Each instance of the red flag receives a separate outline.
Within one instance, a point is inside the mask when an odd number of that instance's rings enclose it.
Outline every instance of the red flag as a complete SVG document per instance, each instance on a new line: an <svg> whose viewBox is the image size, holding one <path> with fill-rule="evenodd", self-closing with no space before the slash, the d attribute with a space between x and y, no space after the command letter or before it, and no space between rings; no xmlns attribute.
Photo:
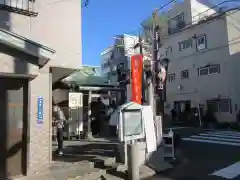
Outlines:
<svg viewBox="0 0 240 180"><path fill-rule="evenodd" d="M131 79L132 97L132 101L136 103L141 104L142 98L142 80L143 62L143 56L141 55L135 55L131 57Z"/></svg>

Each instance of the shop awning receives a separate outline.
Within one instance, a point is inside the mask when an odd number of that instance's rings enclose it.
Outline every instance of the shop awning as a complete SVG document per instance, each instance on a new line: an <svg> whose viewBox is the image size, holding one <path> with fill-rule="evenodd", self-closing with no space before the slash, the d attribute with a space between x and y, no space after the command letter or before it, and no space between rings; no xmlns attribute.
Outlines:
<svg viewBox="0 0 240 180"><path fill-rule="evenodd" d="M55 83L67 77L71 74L75 72L77 70L75 69L70 68L56 67L51 67L52 77L52 83Z"/></svg>
<svg viewBox="0 0 240 180"><path fill-rule="evenodd" d="M81 67L69 76L63 79L62 82L69 85L84 86L113 86L109 84L107 77L101 76L100 69L100 67L84 66Z"/></svg>
<svg viewBox="0 0 240 180"><path fill-rule="evenodd" d="M30 40L26 38L11 32L5 30L0 28L0 43L5 45L16 49L30 55L35 57L39 59L39 65L42 66L48 62L52 57L55 52L54 50L42 45Z"/></svg>

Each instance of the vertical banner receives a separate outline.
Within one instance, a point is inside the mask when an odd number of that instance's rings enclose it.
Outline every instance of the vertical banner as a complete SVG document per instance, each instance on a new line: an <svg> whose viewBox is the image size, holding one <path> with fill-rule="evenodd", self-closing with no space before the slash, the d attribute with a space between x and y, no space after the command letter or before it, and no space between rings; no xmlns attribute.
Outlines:
<svg viewBox="0 0 240 180"><path fill-rule="evenodd" d="M132 101L136 103L141 104L142 98L142 82L143 60L143 56L141 55L135 55L131 57L131 79L132 97Z"/></svg>
<svg viewBox="0 0 240 180"><path fill-rule="evenodd" d="M43 97L39 96L41 97L38 97L37 102L37 124L43 124Z"/></svg>

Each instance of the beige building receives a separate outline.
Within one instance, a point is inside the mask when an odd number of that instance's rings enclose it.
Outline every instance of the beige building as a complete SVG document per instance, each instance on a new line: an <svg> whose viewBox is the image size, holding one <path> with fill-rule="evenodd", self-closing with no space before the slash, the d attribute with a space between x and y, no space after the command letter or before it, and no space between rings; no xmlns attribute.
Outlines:
<svg viewBox="0 0 240 180"><path fill-rule="evenodd" d="M199 103L206 107L212 107L215 112L219 122L231 122L236 120L236 114L240 107L240 84L238 80L240 64L240 14L239 10L225 10L218 7L212 8L206 5L202 4L195 0L186 0L182 3L174 6L168 13L169 20L168 35L162 39L162 47L160 51L160 56L169 58L170 60L167 88L167 107L171 110L174 106L178 109L186 107L183 106L196 107ZM198 15L196 12L198 9Z"/></svg>
<svg viewBox="0 0 240 180"><path fill-rule="evenodd" d="M51 137L52 129L52 116L51 112L52 102L52 84L73 71L72 68L76 68L82 64L81 53L81 1L77 0L57 1L59 0L17 0L0 0L0 99L1 124L0 137L0 178L5 178L10 176L27 175L48 167L52 160L52 141Z"/></svg>

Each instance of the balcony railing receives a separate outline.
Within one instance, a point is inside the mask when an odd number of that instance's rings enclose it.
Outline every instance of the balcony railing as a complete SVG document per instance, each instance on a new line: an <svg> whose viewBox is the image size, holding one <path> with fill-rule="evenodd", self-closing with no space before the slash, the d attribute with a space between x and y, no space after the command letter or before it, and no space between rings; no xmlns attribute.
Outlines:
<svg viewBox="0 0 240 180"><path fill-rule="evenodd" d="M200 23L205 21L210 20L215 17L235 7L240 7L240 2L237 0L226 0L221 2L198 14L192 17L192 24Z"/></svg>
<svg viewBox="0 0 240 180"><path fill-rule="evenodd" d="M3 10L20 14L28 16L34 17L38 15L38 13L34 12L33 9L33 5L35 1L36 0L0 0L0 9Z"/></svg>

